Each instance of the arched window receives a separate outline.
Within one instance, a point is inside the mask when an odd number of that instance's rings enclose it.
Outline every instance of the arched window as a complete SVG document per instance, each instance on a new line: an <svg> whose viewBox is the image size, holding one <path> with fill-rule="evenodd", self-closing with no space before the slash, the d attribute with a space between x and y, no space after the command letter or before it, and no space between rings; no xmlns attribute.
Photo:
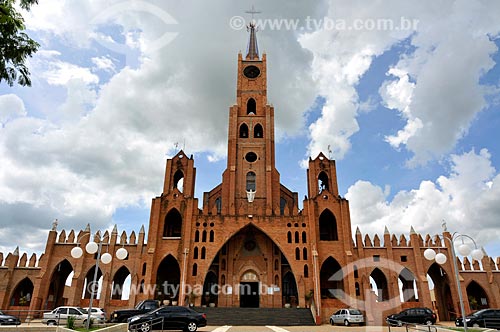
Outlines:
<svg viewBox="0 0 500 332"><path fill-rule="evenodd" d="M308 275L308 266L306 263L304 266L304 273L303 273L305 278L306 278L310 277Z"/></svg>
<svg viewBox="0 0 500 332"><path fill-rule="evenodd" d="M360 296L361 294L360 290L360 286L358 282L356 282L355 285L355 292L356 296Z"/></svg>
<svg viewBox="0 0 500 332"><path fill-rule="evenodd" d="M164 225L164 230L163 237L181 237L182 221L182 217L177 209L174 208L166 215Z"/></svg>
<svg viewBox="0 0 500 332"><path fill-rule="evenodd" d="M192 276L197 276L197 264L195 263L194 262L192 272Z"/></svg>
<svg viewBox="0 0 500 332"><path fill-rule="evenodd" d="M203 230L202 235L202 242L207 242L207 234L206 230Z"/></svg>
<svg viewBox="0 0 500 332"><path fill-rule="evenodd" d="M226 268L226 261L227 260L223 259L221 261L221 270L223 270L223 272Z"/></svg>
<svg viewBox="0 0 500 332"><path fill-rule="evenodd" d="M209 242L214 242L214 232L212 229L209 234Z"/></svg>
<svg viewBox="0 0 500 332"><path fill-rule="evenodd" d="M139 289L139 293L142 294L144 293L144 287L145 281L143 280L145 279L141 280Z"/></svg>
<svg viewBox="0 0 500 332"><path fill-rule="evenodd" d="M254 128L254 138L263 138L264 134L263 136L263 128L260 124L256 124Z"/></svg>
<svg viewBox="0 0 500 332"><path fill-rule="evenodd" d="M296 248L295 253L295 258L296 260L300 260L300 249L298 248Z"/></svg>
<svg viewBox="0 0 500 332"><path fill-rule="evenodd" d="M196 229L195 234L194 242L199 242L200 238L200 234L198 230L197 231Z"/></svg>
<svg viewBox="0 0 500 332"><path fill-rule="evenodd" d="M330 210L326 209L320 216L319 220L320 240L325 241L338 241L337 225L335 216L333 214Z"/></svg>
<svg viewBox="0 0 500 332"><path fill-rule="evenodd" d="M217 210L217 214L221 214L221 208L222 206L221 201L221 197L218 197L215 201L215 205Z"/></svg>
<svg viewBox="0 0 500 332"><path fill-rule="evenodd" d="M323 171L319 174L318 179L318 183L319 193L320 193L324 190L329 190L329 179L327 174Z"/></svg>
<svg viewBox="0 0 500 332"><path fill-rule="evenodd" d="M244 123L242 124L241 125L239 131L239 137L242 138L248 138L249 132L248 126Z"/></svg>
<svg viewBox="0 0 500 332"><path fill-rule="evenodd" d="M297 231L294 233L295 237L294 235L295 239L295 243L299 243L299 232Z"/></svg>
<svg viewBox="0 0 500 332"><path fill-rule="evenodd" d="M475 281L471 281L466 288L466 290L471 308L471 309L475 310L489 308L490 304L488 295L480 284Z"/></svg>
<svg viewBox="0 0 500 332"><path fill-rule="evenodd" d="M308 259L307 256L307 248L303 248L303 260L307 260Z"/></svg>
<svg viewBox="0 0 500 332"><path fill-rule="evenodd" d="M177 188L180 192L183 192L184 179L184 175L182 171L180 169L176 171L174 175L174 181L173 188Z"/></svg>
<svg viewBox="0 0 500 332"><path fill-rule="evenodd" d="M256 114L256 103L254 99L252 98L250 98L247 103L247 115L252 114Z"/></svg>
<svg viewBox="0 0 500 332"><path fill-rule="evenodd" d="M142 270L142 276L145 276L146 272L146 270L147 264L145 263L143 263Z"/></svg>
<svg viewBox="0 0 500 332"><path fill-rule="evenodd" d="M279 270L279 262L277 258L274 262L274 270L277 270L275 271Z"/></svg>
<svg viewBox="0 0 500 332"><path fill-rule="evenodd" d="M292 243L292 233L289 231L287 234L287 241L288 243Z"/></svg>
<svg viewBox="0 0 500 332"><path fill-rule="evenodd" d="M358 278L359 277L358 270L357 266L355 264L353 267L354 273L353 271L354 277L354 278Z"/></svg>
<svg viewBox="0 0 500 332"><path fill-rule="evenodd" d="M194 248L193 259L198 259L199 252L198 247L196 247Z"/></svg>
<svg viewBox="0 0 500 332"><path fill-rule="evenodd" d="M280 200L280 215L284 216L285 207L287 206L287 202L285 198L281 197Z"/></svg>
<svg viewBox="0 0 500 332"><path fill-rule="evenodd" d="M305 231L303 232L302 233L302 243L307 243L307 236Z"/></svg>
<svg viewBox="0 0 500 332"><path fill-rule="evenodd" d="M255 192L256 190L256 174L253 172L248 172L246 176L246 191L250 191L251 190Z"/></svg>
<svg viewBox="0 0 500 332"><path fill-rule="evenodd" d="M201 252L201 259L205 259L206 257L206 248L204 247L202 247Z"/></svg>

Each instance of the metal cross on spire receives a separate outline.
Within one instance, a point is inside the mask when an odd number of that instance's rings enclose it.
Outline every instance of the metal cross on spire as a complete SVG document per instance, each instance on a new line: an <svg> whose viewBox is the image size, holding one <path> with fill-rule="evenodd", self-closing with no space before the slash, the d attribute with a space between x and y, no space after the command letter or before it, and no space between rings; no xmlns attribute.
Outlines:
<svg viewBox="0 0 500 332"><path fill-rule="evenodd" d="M252 19L251 22L254 23L254 14L258 14L262 12L260 11L256 11L254 5L251 6L253 7L249 10L245 11L245 13L251 14Z"/></svg>

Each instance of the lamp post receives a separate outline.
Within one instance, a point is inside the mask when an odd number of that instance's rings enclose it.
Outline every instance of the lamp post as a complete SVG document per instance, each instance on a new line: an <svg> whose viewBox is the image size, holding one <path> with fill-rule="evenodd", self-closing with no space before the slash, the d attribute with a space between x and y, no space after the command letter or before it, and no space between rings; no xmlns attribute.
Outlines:
<svg viewBox="0 0 500 332"><path fill-rule="evenodd" d="M451 237L441 236L440 237L450 242L451 252L454 268L454 272L457 285L460 307L464 327L464 331L467 332L468 330L466 319L464 304L461 287L457 262L457 258L454 246L454 241L460 238L462 239L462 244L458 246L458 252L463 256L471 255L473 259L480 261L484 256L482 250L478 248L473 238L467 235L454 232ZM424 251L424 257L428 260L435 260L438 264L442 265L446 263L447 259L446 255L440 252L436 253L434 249L429 248ZM470 239L473 243L475 248L471 249L468 245L464 243L464 238ZM447 232L446 221L442 223L443 232Z"/></svg>
<svg viewBox="0 0 500 332"><path fill-rule="evenodd" d="M107 252L101 255L103 242L101 241L98 243L91 241L85 245L85 249L87 253L92 254L97 253L93 282L92 284L94 288L96 286L99 266L99 260L104 264L109 264L112 260L112 255ZM86 329L89 330L90 324L91 314L94 296L95 294L94 289L90 289L91 294L87 319L86 324ZM83 254L83 251L78 242L76 247L72 248L71 252L71 256L76 259L80 258ZM128 254L127 250L122 247L117 250L115 254L118 259L122 260L126 258ZM90 235L90 233L87 234Z"/></svg>

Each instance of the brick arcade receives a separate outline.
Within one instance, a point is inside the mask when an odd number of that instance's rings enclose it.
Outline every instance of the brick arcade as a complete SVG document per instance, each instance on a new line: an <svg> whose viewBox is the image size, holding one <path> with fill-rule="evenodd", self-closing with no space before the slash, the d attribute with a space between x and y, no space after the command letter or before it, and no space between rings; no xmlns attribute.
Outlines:
<svg viewBox="0 0 500 332"><path fill-rule="evenodd" d="M131 307L141 300L153 297L170 304L175 301L182 305L229 307L310 307L318 322L325 321L335 309L351 306L366 310L369 323L378 324L385 315L405 308L426 306L435 310L441 320L450 320L460 312L457 288L451 260L440 266L423 258L423 251L428 247L435 248L449 256L450 246L435 236L422 236L411 229L410 234L397 237L385 228L383 239L362 235L359 229L352 235L348 200L339 195L335 162L322 154L309 159L307 174L307 194L300 210L298 194L283 185L275 165L274 109L267 101L267 63L265 54L259 54L255 29L251 26L247 53L238 55L236 102L229 110L227 167L222 175L222 183L203 195L202 210L195 195L195 170L193 157L180 151L166 163L163 193L152 200L148 234L142 227L138 233L118 235L118 230L92 233L89 227L78 232L53 229L49 231L45 252L38 259L34 253L28 261L26 253L20 256L18 249L4 257L0 252L0 308L14 310L47 310L62 305L88 306L90 294L87 284L95 274L95 257L88 254L79 259L72 258L70 252L77 242L84 246L93 237L96 242L103 242L110 254L124 246L129 256L123 261L115 259L109 264L99 266L97 273L102 283L100 298L93 305L106 308L108 313L119 307ZM500 260L485 256L481 262L464 260L459 263L462 288L467 310L482 307L500 307ZM150 285L165 284L180 286L179 292L148 292ZM116 290L126 284L127 277L133 289L128 297ZM185 291L187 285L200 285L201 295ZM434 292L429 292L428 275L435 285ZM64 286L71 275L71 287ZM375 284L376 292L372 291L371 283Z"/></svg>

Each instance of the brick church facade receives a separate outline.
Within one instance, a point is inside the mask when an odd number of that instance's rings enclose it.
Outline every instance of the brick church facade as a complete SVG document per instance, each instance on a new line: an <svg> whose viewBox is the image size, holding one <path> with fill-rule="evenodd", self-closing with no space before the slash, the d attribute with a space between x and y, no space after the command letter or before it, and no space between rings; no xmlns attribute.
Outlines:
<svg viewBox="0 0 500 332"><path fill-rule="evenodd" d="M97 277L102 283L99 299L94 301L94 306L105 307L108 313L120 307L131 307L142 299L155 298L167 304L226 307L310 307L317 322L325 321L335 309L351 306L366 310L368 322L380 324L385 315L405 308L426 306L435 310L441 320L450 320L460 312L457 287L451 258L441 266L423 258L425 248L432 247L450 256L450 243L428 235L424 238L412 229L409 234L397 237L386 228L383 238L363 236L359 230L352 234L348 200L339 195L335 162L322 154L309 159L307 174L307 194L300 210L298 194L282 184L275 162L274 109L267 101L267 57L258 53L255 29L251 26L248 50L245 55L239 54L235 104L229 108L227 165L219 185L203 195L202 210L195 195L195 170L193 157L180 151L166 163L163 193L152 200L148 235L143 228L137 233L118 235L118 231L92 233L89 227L78 232L57 231L56 224L49 233L45 251L41 257L22 255L16 250L5 257L0 253L0 308L8 310L48 310L61 305L88 306L90 295L88 284L95 274L95 256L87 254L78 259L72 258L70 252L79 242L83 247L92 238L112 254L122 247L128 250L128 258L122 261L115 258L108 264L98 266ZM500 260L485 256L481 262L469 262L466 257L459 265L462 289L467 311L484 307L500 307ZM130 296L119 291L128 279L131 286ZM429 292L428 274L435 286L433 293ZM370 280L375 284L376 291L372 291ZM70 275L71 287L65 286ZM446 230L441 236L452 236Z"/></svg>

